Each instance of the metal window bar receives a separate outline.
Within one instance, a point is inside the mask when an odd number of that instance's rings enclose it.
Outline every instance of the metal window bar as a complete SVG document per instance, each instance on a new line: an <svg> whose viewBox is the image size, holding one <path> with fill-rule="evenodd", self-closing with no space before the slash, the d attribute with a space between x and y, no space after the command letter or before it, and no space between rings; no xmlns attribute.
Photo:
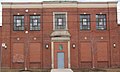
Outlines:
<svg viewBox="0 0 120 72"><path fill-rule="evenodd" d="M30 16L30 30L40 30L40 16ZM36 20L36 21L35 20ZM37 21L37 22L36 22Z"/></svg>
<svg viewBox="0 0 120 72"><path fill-rule="evenodd" d="M14 16L14 31L24 30L24 16ZM21 21L21 25L19 27L18 24L19 22L16 21L20 20Z"/></svg>
<svg viewBox="0 0 120 72"><path fill-rule="evenodd" d="M106 26L106 15L104 14L100 15L102 14L97 14L96 17L96 29L99 30L106 30L107 29Z"/></svg>
<svg viewBox="0 0 120 72"><path fill-rule="evenodd" d="M62 30L66 29L66 15L64 14L55 14L55 30L59 30L64 29ZM61 25L58 24L60 24L59 19L62 19Z"/></svg>
<svg viewBox="0 0 120 72"><path fill-rule="evenodd" d="M81 14L80 17L80 29L83 30L90 30L90 15L88 14Z"/></svg>

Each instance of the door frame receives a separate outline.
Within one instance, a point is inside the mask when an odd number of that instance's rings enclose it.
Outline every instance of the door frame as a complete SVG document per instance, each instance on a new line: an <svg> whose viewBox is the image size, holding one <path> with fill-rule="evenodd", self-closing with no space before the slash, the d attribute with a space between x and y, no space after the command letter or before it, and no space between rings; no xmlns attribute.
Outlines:
<svg viewBox="0 0 120 72"><path fill-rule="evenodd" d="M52 61L51 59L52 63L51 65L53 70L55 68L54 59L54 42L65 42L63 41L51 41L51 57ZM70 59L70 40L67 41L68 45L68 68L71 68Z"/></svg>

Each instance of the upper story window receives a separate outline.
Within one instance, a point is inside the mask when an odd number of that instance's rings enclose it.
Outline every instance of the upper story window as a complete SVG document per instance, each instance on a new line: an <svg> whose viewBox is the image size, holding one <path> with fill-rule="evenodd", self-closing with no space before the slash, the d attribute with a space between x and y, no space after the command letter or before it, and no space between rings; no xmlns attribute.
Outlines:
<svg viewBox="0 0 120 72"><path fill-rule="evenodd" d="M96 17L96 26L97 30L106 30L106 15L104 14L97 14Z"/></svg>
<svg viewBox="0 0 120 72"><path fill-rule="evenodd" d="M20 30L24 30L24 16L14 16L14 30L19 31Z"/></svg>
<svg viewBox="0 0 120 72"><path fill-rule="evenodd" d="M30 30L40 30L40 16L35 16L37 15L34 16L30 16Z"/></svg>
<svg viewBox="0 0 120 72"><path fill-rule="evenodd" d="M66 13L62 12L58 13L60 12L56 13L54 13L54 22L53 20L54 24L54 30L66 30L67 28L67 20L66 22L67 18L66 20L67 16L66 18Z"/></svg>
<svg viewBox="0 0 120 72"><path fill-rule="evenodd" d="M90 15L88 14L81 14L80 17L80 29L83 30L90 30Z"/></svg>

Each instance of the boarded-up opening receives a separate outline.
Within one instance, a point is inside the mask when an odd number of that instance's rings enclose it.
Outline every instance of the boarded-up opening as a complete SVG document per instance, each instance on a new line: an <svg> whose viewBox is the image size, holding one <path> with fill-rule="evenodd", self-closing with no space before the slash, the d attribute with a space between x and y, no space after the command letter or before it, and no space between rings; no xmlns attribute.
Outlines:
<svg viewBox="0 0 120 72"><path fill-rule="evenodd" d="M80 57L81 67L84 68L90 68L92 66L92 62L91 51L91 45L90 44L92 43L86 42L82 43L80 45Z"/></svg>
<svg viewBox="0 0 120 72"><path fill-rule="evenodd" d="M106 68L104 67L108 67L108 55L107 42L98 42L97 45L97 66L101 68L101 67Z"/></svg>
<svg viewBox="0 0 120 72"><path fill-rule="evenodd" d="M22 68L23 67L24 57L24 43L14 43L13 46L13 53L12 51L13 55L12 59L13 63L13 67L16 68Z"/></svg>
<svg viewBox="0 0 120 72"><path fill-rule="evenodd" d="M41 47L41 44L39 43L30 43L30 47L29 51L30 57L30 68L40 68L41 66L41 57L40 59L41 55L41 49L40 51Z"/></svg>

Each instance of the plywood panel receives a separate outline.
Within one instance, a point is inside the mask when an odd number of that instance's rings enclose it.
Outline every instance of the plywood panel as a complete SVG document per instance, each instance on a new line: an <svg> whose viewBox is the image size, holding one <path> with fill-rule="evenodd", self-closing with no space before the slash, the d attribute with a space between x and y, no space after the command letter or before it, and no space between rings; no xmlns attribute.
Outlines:
<svg viewBox="0 0 120 72"><path fill-rule="evenodd" d="M14 43L13 46L13 62L24 62L24 43Z"/></svg>
<svg viewBox="0 0 120 72"><path fill-rule="evenodd" d="M30 55L30 62L40 62L40 57L41 51L40 53L41 49L40 51L41 47L41 44L39 43L30 43L30 47L29 51Z"/></svg>
<svg viewBox="0 0 120 72"><path fill-rule="evenodd" d="M89 42L87 42L79 44L81 45L80 50L81 61L91 61L92 60L91 57L91 46Z"/></svg>
<svg viewBox="0 0 120 72"><path fill-rule="evenodd" d="M97 60L100 61L108 61L108 55L107 46L107 42L98 42L97 45Z"/></svg>

